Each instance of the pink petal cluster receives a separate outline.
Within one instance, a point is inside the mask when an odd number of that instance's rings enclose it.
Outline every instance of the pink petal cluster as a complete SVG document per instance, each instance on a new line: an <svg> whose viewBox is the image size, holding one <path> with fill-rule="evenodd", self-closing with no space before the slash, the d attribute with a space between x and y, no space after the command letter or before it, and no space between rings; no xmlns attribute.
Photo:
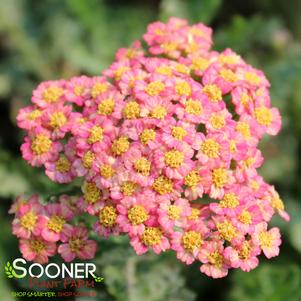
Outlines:
<svg viewBox="0 0 301 301"><path fill-rule="evenodd" d="M188 264L199 260L202 272L214 278L226 276L230 268L239 268L247 272L258 265L258 257L262 251L268 258L278 255L281 240L278 228L268 229L268 224L275 213L289 221L282 201L272 185L267 184L257 171L264 159L257 145L264 134L276 135L281 128L281 118L278 109L272 107L269 92L270 85L263 72L247 64L240 56L229 48L220 53L211 49L212 41L212 30L203 24L189 25L186 20L171 18L167 23L157 22L150 24L143 38L146 45L145 50L137 40L130 49L118 49L115 62L100 76L93 77L81 76L65 80L48 81L40 84L33 93L31 106L21 109L17 118L18 126L27 132L21 149L23 157L32 166L43 167L50 180L60 183L69 183L78 177L82 179L82 194L76 204L77 209L98 217L93 229L99 236L128 235L132 246L138 255L151 249L156 253L174 250L178 259ZM87 241L86 230L66 227L59 234L46 227L53 215L60 216L67 221L72 218L61 206L46 205L40 221L40 206L27 202L17 211L14 223L14 233L22 239L21 249L24 256L28 256L27 240L33 236L50 245L63 241L57 250L67 262L76 256L82 258L95 253L94 245L78 252L73 252L69 242L75 237ZM20 229L20 220L27 211L37 215L36 225L29 229Z"/></svg>
<svg viewBox="0 0 301 301"><path fill-rule="evenodd" d="M19 196L11 208L9 213L14 213L15 217L12 223L12 232L19 240L19 248L23 256L26 260L33 261L44 264L48 262L49 258L59 253L63 259L67 262L71 261L76 258L85 259L90 259L94 258L96 252L97 246L96 242L88 239L88 229L82 225L73 226L70 223L74 216L80 213L76 205L77 199L63 195L54 203L50 203L43 205L40 199L36 194L27 199L23 196Z"/></svg>

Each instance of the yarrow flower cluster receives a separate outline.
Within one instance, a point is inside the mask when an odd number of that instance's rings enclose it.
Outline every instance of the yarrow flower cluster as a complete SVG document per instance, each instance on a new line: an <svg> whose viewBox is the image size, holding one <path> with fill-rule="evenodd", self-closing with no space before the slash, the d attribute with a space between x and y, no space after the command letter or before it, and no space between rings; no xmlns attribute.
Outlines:
<svg viewBox="0 0 301 301"><path fill-rule="evenodd" d="M258 256L263 252L267 259L278 255L281 242L279 228L268 228L268 224L276 212L288 222L289 217L275 188L264 181L257 171L264 159L257 145L264 134L276 135L281 127L281 118L278 110L272 107L269 94L269 82L261 71L247 64L240 56L229 48L220 53L212 50L212 29L202 24L189 26L186 20L172 18L166 23L156 22L149 25L147 31L143 36L145 47L137 40L130 49L123 48L117 51L115 62L100 76L93 77L81 76L65 80L45 81L33 91L32 105L21 109L17 117L18 126L27 132L21 148L23 158L32 166L45 168L46 175L54 182L69 183L78 177L82 178L82 193L78 198L62 196L56 202L43 205L36 195L26 200L20 197L10 211L16 215L13 224L13 232L20 240L20 249L25 259L45 262L57 252L68 262L77 257L84 259L95 257L96 243L88 239L88 230L81 225L72 225L72 218L84 212L96 217L93 229L99 236L107 238L113 235L128 235L131 245L139 256L151 249L157 254L172 249L179 260L187 264L198 260L201 272L214 278L225 277L231 267L249 271L258 265Z"/></svg>

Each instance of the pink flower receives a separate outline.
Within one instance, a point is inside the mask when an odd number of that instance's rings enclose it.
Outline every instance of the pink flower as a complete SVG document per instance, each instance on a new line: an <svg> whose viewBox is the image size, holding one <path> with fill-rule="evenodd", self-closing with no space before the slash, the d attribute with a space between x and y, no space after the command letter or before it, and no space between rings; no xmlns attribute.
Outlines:
<svg viewBox="0 0 301 301"><path fill-rule="evenodd" d="M209 276L216 279L217 278L221 278L227 276L229 267L225 260L223 246L217 241L211 241L209 242L205 242L199 253L198 258L203 264L200 268L200 271L208 276Z"/></svg>
<svg viewBox="0 0 301 301"><path fill-rule="evenodd" d="M205 239L208 234L208 229L200 219L199 221L195 222L183 227L183 232L177 231L173 231L171 234L171 248L176 251L178 259L187 264L190 264L195 261L202 249L205 242Z"/></svg>
<svg viewBox="0 0 301 301"><path fill-rule="evenodd" d="M158 220L164 231L173 233L174 231L174 226L178 227L182 227L186 217L190 216L191 212L191 208L189 204L188 200L180 198L172 202L168 199L160 201L160 206L157 211L158 216Z"/></svg>
<svg viewBox="0 0 301 301"><path fill-rule="evenodd" d="M266 230L275 212L288 222L290 218L275 188L264 181L257 171L264 162L259 143L265 134L276 135L282 125L279 111L272 107L268 81L263 72L250 66L236 53L229 48L221 52L210 50L212 43L212 29L201 23L190 25L186 20L172 17L166 23L158 22L149 25L143 38L146 44L142 46L138 40L130 47L117 50L115 61L97 77L78 76L67 80L48 81L40 84L33 92L32 105L19 110L16 124L27 132L21 149L23 158L33 166L43 167L46 174L53 182L66 183L73 181L72 190L82 182L82 194L52 198L43 207L37 196L24 200L22 195L8 211L15 214L13 222L13 233L23 240L19 247L25 248L25 255L43 262L55 251L55 241L63 241L58 250L67 262L76 258L89 259L95 256L96 244L88 239L88 230L80 226L72 226L68 223L76 216L75 223L89 215L94 216L93 231L100 237L108 238L114 235L127 235L136 253L141 255L151 249L157 254L172 248L179 260L187 264L200 259L202 272L214 278L226 277L229 268L239 268L247 272L258 265L258 255L262 250L268 258L279 254L280 234L277 228ZM54 251L47 254L47 247Z"/></svg>
<svg viewBox="0 0 301 301"><path fill-rule="evenodd" d="M94 231L100 236L103 237L107 238L111 236L112 235L119 235L121 231L119 224L117 223L117 219L119 215L118 210L117 212L116 206L112 200L107 200L104 202L99 203L98 208L98 220L93 226Z"/></svg>
<svg viewBox="0 0 301 301"><path fill-rule="evenodd" d="M57 158L57 160L45 163L45 172L48 177L55 182L62 183L68 183L72 181L77 175L75 168L73 164L74 160L75 160L75 156L71 154L67 152L60 154L59 158Z"/></svg>
<svg viewBox="0 0 301 301"><path fill-rule="evenodd" d="M33 103L42 108L45 108L53 104L57 104L62 103L65 99L65 80L57 80L55 81L47 81L42 83L33 91L32 100Z"/></svg>
<svg viewBox="0 0 301 301"><path fill-rule="evenodd" d="M198 147L198 152L197 157L201 164L204 165L206 164L209 167L213 167L218 165L222 162L228 165L230 161L229 142L230 141L226 140L224 134L210 134L206 136L201 133L199 136Z"/></svg>
<svg viewBox="0 0 301 301"><path fill-rule="evenodd" d="M76 134L77 140L76 138L77 148L79 153L90 150L96 153L103 151L108 149L111 144L111 142L116 136L116 131L111 121L105 118L95 119L90 121L84 122L77 130Z"/></svg>
<svg viewBox="0 0 301 301"><path fill-rule="evenodd" d="M253 243L252 240L246 240L241 243L234 246L234 247L230 246L224 249L224 256L225 258L230 264L232 268L239 268L244 271L247 272L257 267L259 263L259 261L257 257L260 253L260 248Z"/></svg>
<svg viewBox="0 0 301 301"><path fill-rule="evenodd" d="M73 261L76 257L83 260L91 259L95 257L97 246L96 242L88 239L88 229L81 226L74 227L69 225L64 230L62 234L62 240L63 244L59 245L58 252L66 262Z"/></svg>
<svg viewBox="0 0 301 301"><path fill-rule="evenodd" d="M10 208L8 212L10 214L18 214L23 205L28 204L31 209L31 206L35 207L40 205L40 200L38 195L36 195L36 194L29 197L24 196L26 195L20 194L22 195L17 196Z"/></svg>
<svg viewBox="0 0 301 301"><path fill-rule="evenodd" d="M34 236L29 239L21 239L19 242L19 248L24 258L29 261L33 261L42 264L44 264L48 262L48 257L54 256L56 253L56 243L43 240L41 237Z"/></svg>
<svg viewBox="0 0 301 301"><path fill-rule="evenodd" d="M66 90L65 95L67 100L74 103L79 106L83 105L85 100L88 98L91 86L89 77L82 75L84 76L75 77L71 78L66 84Z"/></svg>
<svg viewBox="0 0 301 301"><path fill-rule="evenodd" d="M57 159L62 148L61 142L52 141L50 132L41 127L39 127L34 129L34 131L29 133L29 136L25 137L24 142L21 147L22 154L23 158L27 161L33 166L40 166L48 161Z"/></svg>
<svg viewBox="0 0 301 301"><path fill-rule="evenodd" d="M149 249L153 250L155 254L158 254L165 251L170 248L170 244L168 239L164 234L162 230L156 225L154 223L154 225L146 227L142 233L137 235L131 236L130 239L130 243L134 249L137 254L140 255L146 253Z"/></svg>
<svg viewBox="0 0 301 301"><path fill-rule="evenodd" d="M168 178L175 179L183 179L183 176L187 174L194 166L194 162L191 159L194 153L190 146L184 143L179 145L175 148L167 148L165 151L159 150L154 153L154 162L157 168L162 169Z"/></svg>
<svg viewBox="0 0 301 301"><path fill-rule="evenodd" d="M16 118L18 127L26 130L30 130L41 125L41 117L43 113L43 110L36 106L28 106L20 109Z"/></svg>
<svg viewBox="0 0 301 301"><path fill-rule="evenodd" d="M263 223L259 223L256 227L256 229L252 237L255 244L259 246L263 252L265 256L269 259L271 258L279 255L279 247L281 243L281 237L279 229L275 227L267 231L267 225L264 221Z"/></svg>
<svg viewBox="0 0 301 301"><path fill-rule="evenodd" d="M12 233L20 238L29 239L33 233L35 235L40 235L43 228L42 220L43 208L38 201L29 201L23 204L19 204L19 208L17 212L16 211L16 216L12 224Z"/></svg>
<svg viewBox="0 0 301 301"><path fill-rule="evenodd" d="M155 206L154 199L154 193L150 193L148 194L146 193L139 196L139 198L128 197L123 199L119 205L117 205L118 215L117 220L116 220L122 231L128 233L130 236L135 235L142 234L149 223L154 219L153 214L153 210Z"/></svg>
<svg viewBox="0 0 301 301"><path fill-rule="evenodd" d="M66 225L66 222L73 218L73 212L66 206L62 204L49 204L45 206L45 210L47 215L43 216L42 224L42 228L41 235L44 240L51 242L55 242L61 239L61 234Z"/></svg>
<svg viewBox="0 0 301 301"><path fill-rule="evenodd" d="M290 220L290 216L289 215L285 210L283 202L280 197L276 190L275 190L274 186L270 186L267 192L269 201L270 201L271 206L285 221L289 221Z"/></svg>
<svg viewBox="0 0 301 301"><path fill-rule="evenodd" d="M268 108L264 106L260 106L255 108L252 114L258 125L257 130L259 134L265 132L271 135L277 135L281 127L281 117L278 109L276 108Z"/></svg>
<svg viewBox="0 0 301 301"><path fill-rule="evenodd" d="M54 105L45 109L41 118L42 122L42 125L46 128L51 132L51 136L53 139L64 138L65 135L70 131L71 127L71 119L72 121L71 115L72 107L70 106L64 106L61 104L57 105Z"/></svg>

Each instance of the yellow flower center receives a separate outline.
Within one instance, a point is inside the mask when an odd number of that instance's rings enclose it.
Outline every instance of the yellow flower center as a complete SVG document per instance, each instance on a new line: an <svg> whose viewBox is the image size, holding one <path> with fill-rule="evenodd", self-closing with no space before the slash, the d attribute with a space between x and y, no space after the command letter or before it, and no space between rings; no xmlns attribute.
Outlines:
<svg viewBox="0 0 301 301"><path fill-rule="evenodd" d="M129 181L125 181L127 182L122 183L121 188L120 186L121 191L125 196L129 196L133 195L133 194L135 191L137 187L137 184L133 182Z"/></svg>
<svg viewBox="0 0 301 301"><path fill-rule="evenodd" d="M126 57L130 59L134 58L136 54L136 51L133 49L128 49L126 53Z"/></svg>
<svg viewBox="0 0 301 301"><path fill-rule="evenodd" d="M156 192L162 195L169 193L171 193L173 190L173 184L172 180L162 175L155 179L155 180L152 187Z"/></svg>
<svg viewBox="0 0 301 301"><path fill-rule="evenodd" d="M100 167L100 172L101 176L105 178L105 179L109 179L112 178L115 173L115 171L112 167L112 166L108 164L105 164Z"/></svg>
<svg viewBox="0 0 301 301"><path fill-rule="evenodd" d="M101 192L99 188L97 187L95 183L89 182L91 183L85 183L84 190L84 197L85 201L89 203L89 204L93 204L99 200L101 196Z"/></svg>
<svg viewBox="0 0 301 301"><path fill-rule="evenodd" d="M85 88L83 86L77 85L76 85L73 90L75 95L78 96L79 96L83 95Z"/></svg>
<svg viewBox="0 0 301 301"><path fill-rule="evenodd" d="M30 240L29 245L30 243L30 249L34 252L38 253L42 252L45 248L45 244L42 241L38 240Z"/></svg>
<svg viewBox="0 0 301 301"><path fill-rule="evenodd" d="M220 201L220 206L223 208L234 208L238 206L239 204L239 202L237 198L236 194L232 193L227 193L223 196L225 197Z"/></svg>
<svg viewBox="0 0 301 301"><path fill-rule="evenodd" d="M64 90L60 88L54 86L47 88L43 93L43 99L48 103L56 103L64 93Z"/></svg>
<svg viewBox="0 0 301 301"><path fill-rule="evenodd" d="M198 37L206 37L206 34L199 28L195 27L191 27L189 30L190 33Z"/></svg>
<svg viewBox="0 0 301 301"><path fill-rule="evenodd" d="M176 83L175 89L176 93L180 96L184 95L189 96L191 95L191 87L189 83L185 81L181 81L181 82Z"/></svg>
<svg viewBox="0 0 301 301"><path fill-rule="evenodd" d="M66 158L67 157L62 155L57 161L56 164L56 170L61 173L65 173L69 171L71 167L71 165L70 161Z"/></svg>
<svg viewBox="0 0 301 301"><path fill-rule="evenodd" d="M218 158L220 154L220 145L215 140L210 138L204 141L201 146L201 151L207 156L211 158Z"/></svg>
<svg viewBox="0 0 301 301"><path fill-rule="evenodd" d="M127 119L135 119L139 117L140 115L140 107L138 103L134 101L129 101L125 106L123 110L123 116Z"/></svg>
<svg viewBox="0 0 301 301"><path fill-rule="evenodd" d="M177 49L178 44L174 42L167 42L162 44L162 48L168 53L169 52L171 52Z"/></svg>
<svg viewBox="0 0 301 301"><path fill-rule="evenodd" d="M141 237L142 242L147 246L152 246L160 243L162 238L162 232L159 228L153 227L146 227Z"/></svg>
<svg viewBox="0 0 301 301"><path fill-rule="evenodd" d="M215 187L220 188L222 188L227 182L228 181L227 170L223 168L216 168L218 169L213 169L212 174L212 181Z"/></svg>
<svg viewBox="0 0 301 301"><path fill-rule="evenodd" d="M140 135L140 140L145 146L149 141L153 141L154 140L156 136L156 132L152 129L145 129Z"/></svg>
<svg viewBox="0 0 301 301"><path fill-rule="evenodd" d="M67 123L67 119L63 112L56 112L52 114L50 118L49 124L51 127L56 129L61 127L65 125Z"/></svg>
<svg viewBox="0 0 301 301"><path fill-rule="evenodd" d="M202 114L203 110L203 108L200 102L196 100L195 100L190 99L185 102L185 111L190 114L193 115L198 116Z"/></svg>
<svg viewBox="0 0 301 301"><path fill-rule="evenodd" d="M250 100L250 96L246 93L242 93L240 98L240 102L243 106L247 106L247 104L248 104Z"/></svg>
<svg viewBox="0 0 301 301"><path fill-rule="evenodd" d="M38 218L36 214L30 211L20 218L20 223L22 227L30 231L32 231L34 228L36 224Z"/></svg>
<svg viewBox="0 0 301 301"><path fill-rule="evenodd" d="M106 206L105 206L100 210L99 215L99 220L100 224L107 228L113 227L115 225L117 217L117 212L116 208L110 205Z"/></svg>
<svg viewBox="0 0 301 301"><path fill-rule="evenodd" d="M231 82L236 82L238 79L237 75L232 71L228 69L221 69L219 73L221 77L227 81L233 83Z"/></svg>
<svg viewBox="0 0 301 301"><path fill-rule="evenodd" d="M32 111L27 115L27 119L33 121L40 117L42 114L42 112L40 110L36 109Z"/></svg>
<svg viewBox="0 0 301 301"><path fill-rule="evenodd" d="M69 245L70 249L72 252L76 252L82 250L85 245L84 241L82 239L78 238L71 238L69 241Z"/></svg>
<svg viewBox="0 0 301 301"><path fill-rule="evenodd" d="M189 74L190 70L189 69L186 65L182 64L178 64L175 66L175 70L180 73L185 74Z"/></svg>
<svg viewBox="0 0 301 301"><path fill-rule="evenodd" d="M237 151L236 142L235 140L230 140L230 146L229 144L230 151L231 153L235 153Z"/></svg>
<svg viewBox="0 0 301 301"><path fill-rule="evenodd" d="M274 209L283 210L284 210L284 206L283 202L278 196L274 196L271 200L271 204Z"/></svg>
<svg viewBox="0 0 301 301"><path fill-rule="evenodd" d="M93 152L89 151L87 151L84 155L82 159L83 165L86 169L90 169L91 168L93 163L95 159L95 154Z"/></svg>
<svg viewBox="0 0 301 301"><path fill-rule="evenodd" d="M144 223L149 217L149 216L146 210L143 206L139 205L136 205L134 206L128 210L128 218L132 225L138 225Z"/></svg>
<svg viewBox="0 0 301 301"><path fill-rule="evenodd" d="M237 122L236 127L236 131L240 132L245 139L246 139L250 138L251 134L250 133L250 128L248 123L244 122Z"/></svg>
<svg viewBox="0 0 301 301"><path fill-rule="evenodd" d="M129 149L130 143L128 140L128 138L124 136L122 136L115 140L114 141L112 145L112 151L114 155L121 155L127 151Z"/></svg>
<svg viewBox="0 0 301 301"><path fill-rule="evenodd" d="M249 82L250 84L259 85L261 81L259 76L254 72L245 72L244 76L245 80Z"/></svg>
<svg viewBox="0 0 301 301"><path fill-rule="evenodd" d="M148 95L152 96L155 96L159 94L165 89L165 84L160 81L155 81L150 83L145 87L145 91Z"/></svg>
<svg viewBox="0 0 301 301"><path fill-rule="evenodd" d="M210 85L205 85L202 90L208 97L210 101L214 102L218 102L218 101L222 100L222 92L218 86L214 84L208 84Z"/></svg>
<svg viewBox="0 0 301 301"><path fill-rule="evenodd" d="M268 108L264 107L259 107L255 109L255 117L258 123L265 126L270 126L270 125L272 121L272 114L270 110Z"/></svg>
<svg viewBox="0 0 301 301"><path fill-rule="evenodd" d="M199 233L195 231L189 231L185 232L182 238L182 244L186 251L192 252L197 248L198 248L202 245L203 241L201 236L200 233Z"/></svg>
<svg viewBox="0 0 301 301"><path fill-rule="evenodd" d="M184 154L181 152L177 150L173 150L166 152L164 155L164 160L165 164L172 168L176 168L180 167L184 160Z"/></svg>
<svg viewBox="0 0 301 301"><path fill-rule="evenodd" d="M239 57L236 55L223 55L223 54L218 57L218 61L223 64L230 64L228 65L236 64L238 60Z"/></svg>
<svg viewBox="0 0 301 301"><path fill-rule="evenodd" d="M122 66L120 67L115 71L114 76L117 81L119 81L124 73L129 70L130 70L130 68L126 66Z"/></svg>
<svg viewBox="0 0 301 301"><path fill-rule="evenodd" d="M94 99L101 94L102 94L107 91L108 87L108 84L106 83L95 83L91 90L91 95Z"/></svg>
<svg viewBox="0 0 301 301"><path fill-rule="evenodd" d="M59 233L61 232L66 221L61 217L56 215L53 215L49 220L47 224L48 229L49 229L57 233Z"/></svg>
<svg viewBox="0 0 301 301"><path fill-rule="evenodd" d="M170 205L168 208L168 217L173 220L176 220L180 218L181 208L179 206L175 205Z"/></svg>
<svg viewBox="0 0 301 301"><path fill-rule="evenodd" d="M201 178L196 170L193 170L187 174L184 179L184 184L189 187L193 187L197 186L201 179Z"/></svg>
<svg viewBox="0 0 301 301"><path fill-rule="evenodd" d="M154 107L152 111L151 111L149 115L150 115L151 118L162 119L167 115L167 111L165 107L159 105L155 107Z"/></svg>
<svg viewBox="0 0 301 301"><path fill-rule="evenodd" d="M265 231L262 231L259 235L259 239L260 245L261 247L265 247L269 248L273 246L272 245L273 240L272 236L269 232Z"/></svg>
<svg viewBox="0 0 301 301"><path fill-rule="evenodd" d="M169 78L172 74L172 70L171 67L164 65L161 66L157 68L156 67L156 72L160 74L169 76Z"/></svg>
<svg viewBox="0 0 301 301"><path fill-rule="evenodd" d="M47 153L50 149L52 145L52 142L50 138L42 134L38 134L33 140L31 146L31 148L35 155L41 155Z"/></svg>
<svg viewBox="0 0 301 301"><path fill-rule="evenodd" d="M215 252L210 253L208 257L208 259L209 263L219 269L222 267L224 261L224 257L217 251L213 251Z"/></svg>
<svg viewBox="0 0 301 301"><path fill-rule="evenodd" d="M248 168L252 167L255 162L255 158L251 157L249 159L248 157L245 161L244 159L244 163L246 167L247 168Z"/></svg>
<svg viewBox="0 0 301 301"><path fill-rule="evenodd" d="M111 115L113 113L115 106L115 101L112 99L105 99L99 104L98 105L98 114L103 115Z"/></svg>
<svg viewBox="0 0 301 301"><path fill-rule="evenodd" d="M103 138L103 128L99 126L96 125L91 128L90 133L88 139L88 143L91 144L101 141Z"/></svg>
<svg viewBox="0 0 301 301"><path fill-rule="evenodd" d="M230 241L235 237L237 233L236 229L231 222L227 221L220 223L217 224L217 228L219 232L219 235L224 239L228 241Z"/></svg>
<svg viewBox="0 0 301 301"><path fill-rule="evenodd" d="M257 191L258 190L260 186L258 182L253 180L250 181L250 186L253 190Z"/></svg>
<svg viewBox="0 0 301 301"><path fill-rule="evenodd" d="M134 166L135 170L139 173L140 173L145 176L148 176L150 172L151 167L151 163L145 158L143 157L135 161Z"/></svg>
<svg viewBox="0 0 301 301"><path fill-rule="evenodd" d="M223 128L225 125L225 120L223 116L221 115L216 114L212 114L212 116L211 116L209 121L212 127L218 130Z"/></svg>
<svg viewBox="0 0 301 301"><path fill-rule="evenodd" d="M244 241L244 242L239 252L239 258L243 260L247 260L251 255L251 247L249 242L248 241Z"/></svg>
<svg viewBox="0 0 301 301"><path fill-rule="evenodd" d="M238 215L238 220L242 223L248 225L250 225L252 222L252 220L250 212L246 210L243 210L239 216Z"/></svg>
<svg viewBox="0 0 301 301"><path fill-rule="evenodd" d="M172 136L176 139L180 141L182 141L185 136L187 135L187 131L183 128L179 126L175 126L173 127L172 128Z"/></svg>
<svg viewBox="0 0 301 301"><path fill-rule="evenodd" d="M195 71L199 70L204 71L209 65L209 61L207 59L200 57L196 57L198 58L194 58L192 61L191 69Z"/></svg>
<svg viewBox="0 0 301 301"><path fill-rule="evenodd" d="M194 220L198 219L200 214L200 210L196 208L192 208L191 213L191 215L187 218L190 220Z"/></svg>

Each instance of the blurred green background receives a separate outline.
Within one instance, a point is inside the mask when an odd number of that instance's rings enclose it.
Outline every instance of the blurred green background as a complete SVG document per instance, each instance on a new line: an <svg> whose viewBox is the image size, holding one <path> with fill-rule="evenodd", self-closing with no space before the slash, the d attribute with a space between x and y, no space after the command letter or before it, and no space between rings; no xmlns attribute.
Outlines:
<svg viewBox="0 0 301 301"><path fill-rule="evenodd" d="M266 138L261 144L266 160L261 172L267 181L275 184L283 199L292 218L288 225L276 217L273 222L281 227L283 238L280 257L268 261L262 257L260 267L249 273L234 271L224 280L211 280L199 272L198 265L185 266L178 262L170 252L160 256L150 254L136 257L125 238L116 238L106 241L100 240L99 254L95 260L99 267L98 271L105 279L104 284L98 285L97 298L77 298L69 300L164 301L222 300L231 301L301 301L301 164L299 159L301 151L301 0L295 0L157 0L132 1L118 0L0 0L0 200L0 250L1 270L6 261L19 256L16 238L12 236L10 228L11 217L6 214L13 198L20 193L39 193L46 196L54 192L62 191L65 187L51 183L40 170L34 170L21 160L19 149L23 133L17 129L15 119L18 108L29 104L32 89L41 81L63 77L67 78L78 74L97 75L112 62L115 53L118 48L128 46L145 32L147 24L158 19L165 20L171 16L185 17L192 22L204 22L214 28L214 49L221 50L230 46L252 65L264 70L272 84L271 92L274 105L280 109L283 117L283 129L278 137ZM0 272L0 298L6 301L16 300L9 294L13 290L27 290L23 283L5 279L4 272Z"/></svg>

